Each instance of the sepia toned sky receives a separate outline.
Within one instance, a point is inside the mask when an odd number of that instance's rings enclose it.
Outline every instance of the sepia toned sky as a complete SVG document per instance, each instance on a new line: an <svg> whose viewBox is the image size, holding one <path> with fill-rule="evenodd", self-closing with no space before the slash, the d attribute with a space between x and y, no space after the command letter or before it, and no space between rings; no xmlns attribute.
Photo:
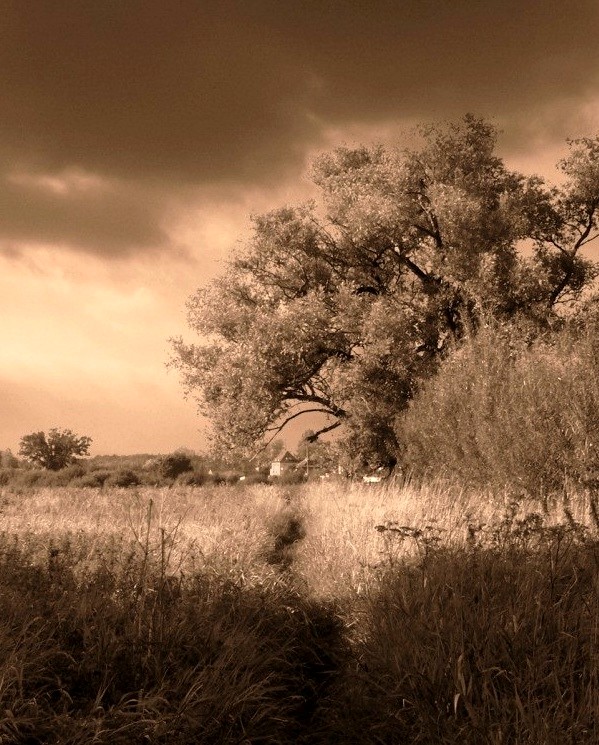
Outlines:
<svg viewBox="0 0 599 745"><path fill-rule="evenodd" d="M511 166L550 177L567 137L597 134L599 127L599 4L594 0L387 0L364 2L345 0L60 0L0 0L0 319L0 448L17 449L21 435L58 425L93 437L92 453L168 452L178 447L204 448L204 425L183 397L176 372L167 372L168 337L186 333L184 303L190 292L214 275L248 229L248 216L311 194L305 168L315 154L336 144L395 140L418 122L459 117L468 111L488 117L502 130L501 152Z"/></svg>

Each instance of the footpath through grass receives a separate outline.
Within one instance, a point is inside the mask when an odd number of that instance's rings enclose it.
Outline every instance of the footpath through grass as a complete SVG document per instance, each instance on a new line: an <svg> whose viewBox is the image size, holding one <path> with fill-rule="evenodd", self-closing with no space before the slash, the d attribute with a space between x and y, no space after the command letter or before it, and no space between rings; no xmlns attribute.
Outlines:
<svg viewBox="0 0 599 745"><path fill-rule="evenodd" d="M442 485L422 489L409 485L367 489L344 484L281 490L272 487L152 490L45 490L0 498L0 743L539 743L597 743L599 692L599 546L595 505L589 492L544 508L497 495L474 498Z"/></svg>

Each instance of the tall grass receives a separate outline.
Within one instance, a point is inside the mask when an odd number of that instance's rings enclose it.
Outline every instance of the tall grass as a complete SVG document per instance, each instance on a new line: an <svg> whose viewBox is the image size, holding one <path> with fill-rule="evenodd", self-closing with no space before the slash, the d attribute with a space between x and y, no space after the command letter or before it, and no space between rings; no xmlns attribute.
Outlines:
<svg viewBox="0 0 599 745"><path fill-rule="evenodd" d="M582 487L594 483L599 475L599 337L594 326L576 334L569 330L529 344L509 329L491 328L482 331L448 359L435 377L425 384L398 425L398 435L404 446L404 459L407 468L419 478L445 474L461 483L500 489L506 485L536 496L562 490L570 483Z"/></svg>
<svg viewBox="0 0 599 745"><path fill-rule="evenodd" d="M249 590L214 575L197 574L173 587L137 560L129 563L129 572L114 574L101 565L76 580L62 559L49 564L43 571L30 565L27 556L5 544L0 552L0 645L2 656L0 667L0 736L5 743L102 743L293 742L301 729L300 720L318 685L317 661L326 636L327 650L335 643L335 619L323 626L323 612L277 585ZM131 580L144 576L142 586Z"/></svg>
<svg viewBox="0 0 599 745"><path fill-rule="evenodd" d="M189 488L83 489L65 488L33 490L25 494L0 493L0 527L3 534L25 548L34 561L43 564L51 549L67 555L71 571L82 574L101 561L114 566L127 554L143 558L149 566L170 575L186 576L200 570L248 586L260 585L278 575L277 563L268 560L292 522L302 537L289 543L294 577L313 597L345 598L366 591L378 575L380 568L399 558L418 554L417 541L408 537L400 544L379 528L392 525L423 529L430 535L437 535L444 545L465 546L470 527L498 525L514 497L510 491L473 493L439 480L425 486L411 481L374 485L345 482L325 482L279 489L270 486ZM563 501L575 521L589 521L591 495L574 492L569 500ZM539 504L532 499L521 501L519 508L523 513L539 510ZM565 521L564 509L554 509L547 522Z"/></svg>
<svg viewBox="0 0 599 745"><path fill-rule="evenodd" d="M331 741L355 742L354 732L368 732L367 742L484 743L590 743L598 741L599 671L598 572L599 550L596 543L579 544L570 536L549 535L535 545L476 546L467 551L432 550L422 564L389 569L381 581L379 592L369 594L363 605L364 622L353 645L356 655L342 687L335 690L335 708L331 713Z"/></svg>
<svg viewBox="0 0 599 745"><path fill-rule="evenodd" d="M104 490L65 488L31 490L23 494L16 494L6 491L0 497L0 526L5 533L17 536L41 556L51 547L62 543L76 549L82 563L93 563L94 557L133 550L144 552L152 565L158 565L168 559L167 573L191 574L198 568L235 580L253 582L254 574L263 573L262 551L268 539L268 524L284 507L284 503L274 491L267 487L256 487L245 494L238 488L215 487L196 489L187 487L163 488L140 487L132 489L108 488Z"/></svg>
<svg viewBox="0 0 599 745"><path fill-rule="evenodd" d="M59 489L0 495L0 739L12 743L446 743L596 743L597 729L599 638L599 519L591 493L568 493L562 502L514 501L512 491L475 495L440 482L426 487L411 482L372 486L338 483L276 489L271 487L192 489Z"/></svg>

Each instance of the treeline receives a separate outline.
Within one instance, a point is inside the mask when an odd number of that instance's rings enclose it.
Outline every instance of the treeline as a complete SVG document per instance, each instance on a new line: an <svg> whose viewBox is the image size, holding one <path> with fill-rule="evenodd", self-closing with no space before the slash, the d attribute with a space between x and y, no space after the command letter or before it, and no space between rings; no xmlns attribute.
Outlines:
<svg viewBox="0 0 599 745"><path fill-rule="evenodd" d="M238 453L230 453L224 456L208 452L199 454L192 450L181 448L167 455L140 454L128 455L103 455L87 458L92 440L86 436L80 438L71 431L54 428L47 433L38 432L22 437L18 457L9 449L0 451L0 485L14 488L45 487L93 487L169 486L175 483L188 486L220 485L242 483L248 485L260 483L297 484L338 471L338 454L333 442L313 442L313 430L307 430L300 439L284 474L270 478L271 463L287 453L283 439L274 440L252 457L246 457Z"/></svg>
<svg viewBox="0 0 599 745"><path fill-rule="evenodd" d="M35 467L14 457L10 451L3 451L0 472L0 486L8 487L13 490L48 487L62 487L93 488L114 487L123 488L139 486L170 486L176 483L181 485L196 486L238 483L243 473L242 466L233 467L229 464L189 452L177 451L168 455L153 455L149 454L97 456L86 460L80 459L58 470ZM263 470L246 477L248 483L266 482L268 473Z"/></svg>

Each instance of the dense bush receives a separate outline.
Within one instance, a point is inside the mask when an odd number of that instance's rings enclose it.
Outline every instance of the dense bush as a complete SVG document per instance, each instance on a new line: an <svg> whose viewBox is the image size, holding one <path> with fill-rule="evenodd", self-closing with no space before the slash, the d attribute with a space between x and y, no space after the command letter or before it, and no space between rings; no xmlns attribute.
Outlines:
<svg viewBox="0 0 599 745"><path fill-rule="evenodd" d="M296 469L285 473L278 477L272 477L273 483L274 483L286 486L287 485L297 485L305 482L307 479L305 471Z"/></svg>
<svg viewBox="0 0 599 745"><path fill-rule="evenodd" d="M19 462L10 449L0 451L0 468L4 469L9 468L16 468L19 466Z"/></svg>
<svg viewBox="0 0 599 745"><path fill-rule="evenodd" d="M111 471L99 469L97 470L92 470L71 482L71 485L75 487L82 487L101 488L111 476Z"/></svg>
<svg viewBox="0 0 599 745"><path fill-rule="evenodd" d="M85 467L80 464L75 464L58 471L54 471L37 468L18 468L4 469L0 470L0 485L6 486L19 490L33 488L54 487L63 487L68 485L74 481L82 478L86 471Z"/></svg>
<svg viewBox="0 0 599 745"><path fill-rule="evenodd" d="M106 486L127 487L136 486L140 484L141 480L139 476L135 471L128 469L123 469L111 474L104 482Z"/></svg>
<svg viewBox="0 0 599 745"><path fill-rule="evenodd" d="M175 479L182 474L187 472L191 472L194 470L192 460L186 453L175 452L162 458L158 465L158 470L161 476L167 479Z"/></svg>
<svg viewBox="0 0 599 745"><path fill-rule="evenodd" d="M125 465L118 466L118 460L113 457L112 462L113 467L98 467L97 463L87 463L79 462L57 471L29 467L21 468L8 468L0 469L0 486L4 486L9 489L21 491L35 488L60 487L72 486L78 488L98 488L114 486L125 487L139 485L143 483L154 485L166 485L172 483L172 479L166 479L156 472L152 473L145 472L141 469L130 468ZM200 485L204 483L204 478L199 473L193 483ZM190 484L193 479L194 474L190 474ZM123 458L125 464L128 458Z"/></svg>
<svg viewBox="0 0 599 745"><path fill-rule="evenodd" d="M58 471L45 473L39 483L45 486L68 486L72 481L82 477L87 473L86 466L80 463L75 463L64 468Z"/></svg>
<svg viewBox="0 0 599 745"><path fill-rule="evenodd" d="M210 479L213 484L218 485L234 485L239 483L240 476L243 475L238 472L228 470L226 471L218 471L210 475Z"/></svg>
<svg viewBox="0 0 599 745"><path fill-rule="evenodd" d="M6 486L11 483L14 478L18 475L19 469L11 467L0 468L0 486Z"/></svg>
<svg viewBox="0 0 599 745"><path fill-rule="evenodd" d="M210 475L203 469L201 470L187 471L179 475L176 480L178 484L185 486L203 486L211 482Z"/></svg>
<svg viewBox="0 0 599 745"><path fill-rule="evenodd" d="M269 479L268 475L263 473L258 472L254 472L249 474L245 476L244 483L246 485L264 484L273 483Z"/></svg>
<svg viewBox="0 0 599 745"><path fill-rule="evenodd" d="M491 328L484 330L447 359L436 376L424 385L396 426L403 447L404 466L419 477L447 475L463 483L517 487L533 494L561 489L566 483L588 484L599 478L599 336L593 324L582 331L569 327L558 333L530 344L511 329Z"/></svg>

